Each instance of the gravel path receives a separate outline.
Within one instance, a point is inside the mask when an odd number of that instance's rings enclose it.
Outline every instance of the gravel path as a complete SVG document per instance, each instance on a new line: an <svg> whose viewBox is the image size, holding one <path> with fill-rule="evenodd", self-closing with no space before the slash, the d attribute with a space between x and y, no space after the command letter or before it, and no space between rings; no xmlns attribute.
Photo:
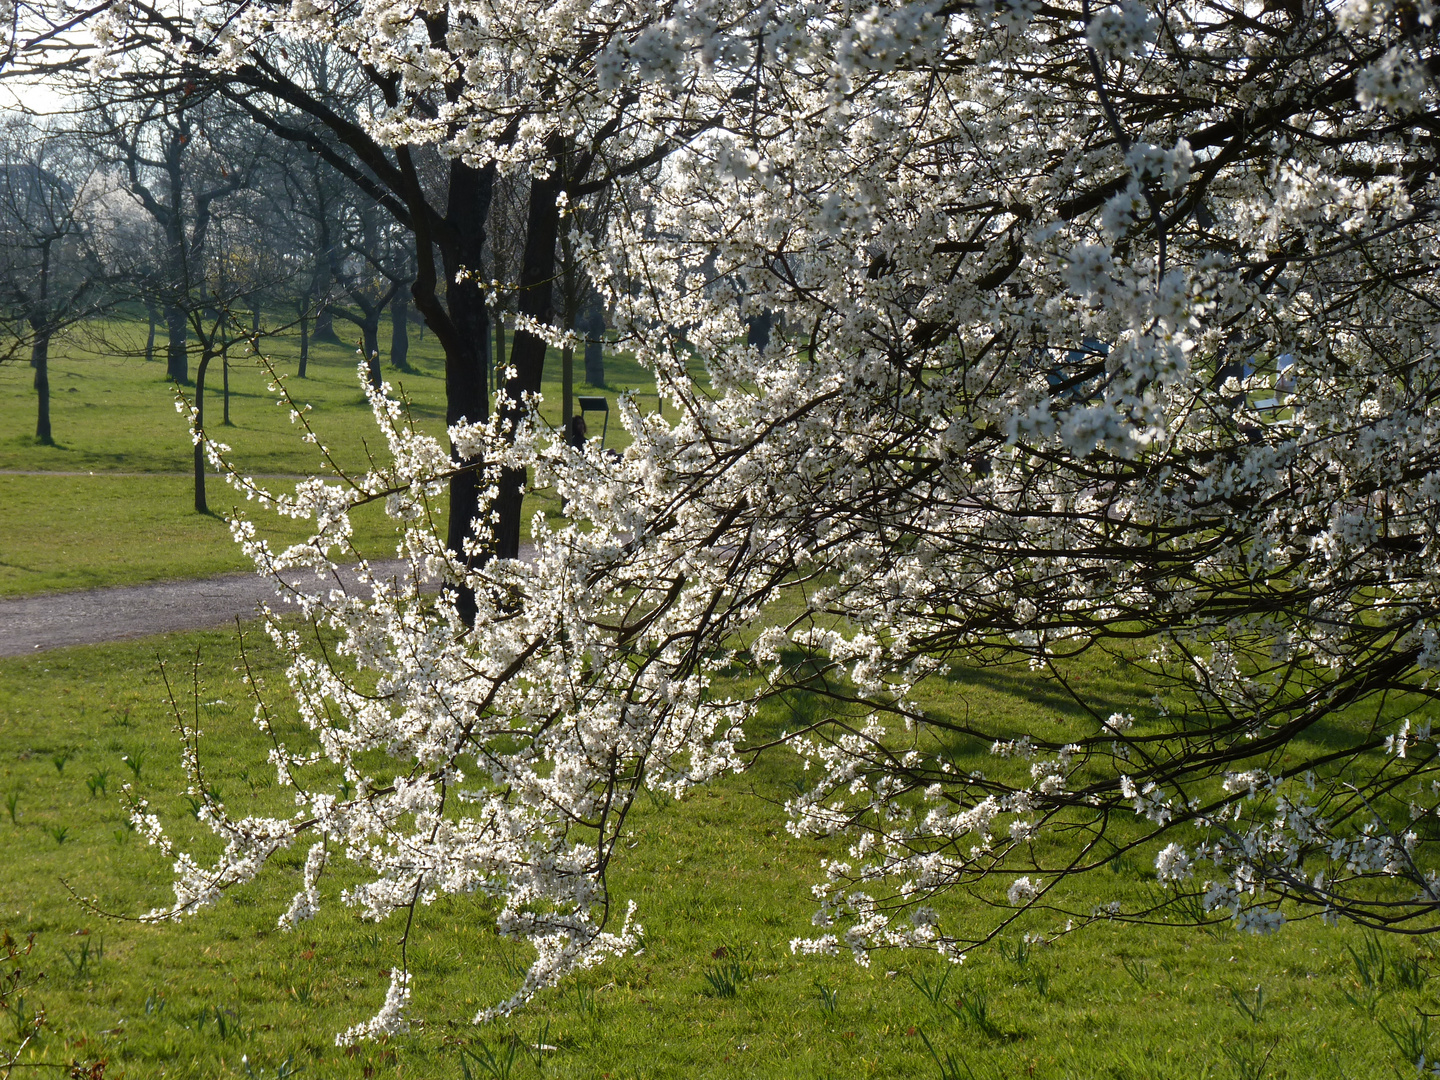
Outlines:
<svg viewBox="0 0 1440 1080"><path fill-rule="evenodd" d="M0 656L27 655L50 648L106 642L172 631L208 628L233 623L236 617L254 618L258 604L276 599L273 584L254 573L240 573L202 580L187 580L0 599ZM372 567L383 575L396 575L405 564L397 560L373 563ZM356 587L354 572L341 572L346 588ZM294 580L313 579L307 572L299 572Z"/></svg>

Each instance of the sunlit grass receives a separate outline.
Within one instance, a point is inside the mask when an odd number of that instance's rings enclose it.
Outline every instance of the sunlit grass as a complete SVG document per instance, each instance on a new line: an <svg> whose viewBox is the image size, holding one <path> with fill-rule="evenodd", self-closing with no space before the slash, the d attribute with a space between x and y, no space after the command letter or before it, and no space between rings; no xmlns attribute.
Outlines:
<svg viewBox="0 0 1440 1080"><path fill-rule="evenodd" d="M379 1007L400 924L365 925L336 902L294 936L274 929L297 884L303 849L283 855L265 878L183 925L155 927L106 920L72 902L61 879L108 910L133 914L167 902L169 866L127 829L118 786L131 780L182 839L211 843L192 818L156 663L163 658L206 733L210 783L237 807L282 810L289 795L276 787L237 672L233 634L205 632L0 661L0 794L14 797L14 822L0 799L0 928L38 937L33 963L48 975L31 1002L45 1006L53 1027L35 1060L108 1057L107 1077L219 1077L274 1074L288 1060L315 1077L462 1077L461 1049L474 1076L488 1075L475 1061L510 1062L512 1077L1118 1077L1364 1077L1414 1074L1397 1045L1427 1035L1425 1014L1437 1011L1433 952L1422 942L1383 942L1388 975L1367 978L1347 946L1366 956L1361 934L1304 923L1266 940L1232 933L1093 925L1047 945L1022 946L1018 931L954 969L924 954L880 954L868 970L846 959L804 960L790 954L789 940L814 933L808 887L835 846L788 836L780 805L804 778L784 751L679 803L641 799L611 880L618 903L635 900L646 931L643 951L569 980L510 1021L475 1029L468 1020L514 987L528 950L495 934L491 905L479 897L446 898L421 911L410 949L422 1029L347 1057L332 1037ZM933 689L930 704L1031 722L1047 700L1033 679L962 675ZM1078 888L1097 904L1145 885L1150 868L1132 860ZM251 639L252 656L271 700L284 700L279 666L262 641ZM1138 692L1119 674L1095 671L1094 687L1117 696ZM983 905L948 903L945 919L992 919ZM763 728L785 725L787 704L766 706ZM103 950L80 963L80 945L103 938ZM198 689L190 685L190 662L202 658ZM1058 929L1040 920L1025 928L1048 934Z"/></svg>
<svg viewBox="0 0 1440 1080"><path fill-rule="evenodd" d="M198 576L248 568L221 518L235 507L238 497L215 475L207 479L207 498L215 517L194 514L191 441L159 360L149 363L134 354L142 325L112 320L51 350L53 446L38 445L33 438L35 398L28 365L0 365L0 495L0 596ZM268 389L269 376L254 360L238 355L231 366L231 427L221 425L220 375L213 368L208 378L207 415L211 435L233 447L232 459L240 471L267 477L281 489L301 476L330 471ZM318 343L312 347L307 378L287 381L294 399L314 406L310 415L323 443L343 469L363 471L384 446L358 383L354 349ZM411 372L384 371L409 401L411 415L422 431L444 437L444 364L431 335L417 341L412 334ZM584 369L577 361L577 392L604 395L613 407L620 390L641 388L641 406L654 408L653 386L643 369L623 355L607 356L607 388L593 388L578 380ZM392 555L396 544L381 513L363 510L357 518L360 547L372 557ZM542 418L558 426L560 406L559 356L549 355ZM299 346L294 334L265 339L265 349L279 370L293 372ZM543 490L528 498L522 529L537 509L558 520L559 501ZM255 515L280 540L302 539L304 528ZM612 414L605 445L618 449L627 439L617 416ZM443 499L435 508L443 524Z"/></svg>

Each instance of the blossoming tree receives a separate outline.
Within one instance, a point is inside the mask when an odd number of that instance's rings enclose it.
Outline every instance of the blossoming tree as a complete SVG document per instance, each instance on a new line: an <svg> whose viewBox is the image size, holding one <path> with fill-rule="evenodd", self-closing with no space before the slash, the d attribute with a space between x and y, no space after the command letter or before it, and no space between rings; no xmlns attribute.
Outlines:
<svg viewBox="0 0 1440 1080"><path fill-rule="evenodd" d="M617 467L552 457L561 488L631 543L605 570L650 617L692 598L710 649L758 631L746 655L770 673L770 689L803 688L832 701L831 715L788 737L822 779L791 806L796 831L849 836L849 856L826 864L814 950L932 942L951 954L1007 925L941 926L930 899L953 889L1071 915L1066 879L1141 850L1164 886L1103 913L1142 921L1181 911L1262 931L1305 913L1416 933L1437 929L1430 709L1436 617L1434 572L1435 158L1427 144L1435 43L1429 15L1400 7L1292 5L1238 13L1212 4L1154 6L831 8L786 20L735 71L762 68L755 95L710 139L692 144L595 256L640 348L683 406L678 425L632 418L635 446ZM921 683L953 662L1028 664L1074 697L1084 720L1060 716L1028 732L924 710ZM1116 710L1071 687L1078 660L1108 655L1148 688ZM746 315L783 311L788 333L762 350L738 348ZM803 613L776 627L759 613L787 592L803 596ZM684 373L691 349L708 365L704 393Z"/></svg>
<svg viewBox="0 0 1440 1080"><path fill-rule="evenodd" d="M536 519L534 556L466 566L424 524L452 459L442 446L405 428L399 403L373 396L393 457L368 475L261 498L316 523L313 542L277 554L236 526L263 571L304 564L326 574L348 546L350 507L384 498L414 572L368 597L299 589L295 600L340 638L344 666L328 662L277 619L271 633L292 655L291 686L315 745L276 743L272 762L298 795L294 818L240 818L211 802L204 816L229 845L212 867L178 856L177 915L256 875L273 852L303 840L311 850L286 926L314 912L324 865L341 853L369 870L347 899L378 920L445 891L487 890L502 899L501 929L530 937L538 957L507 1009L572 968L629 946L633 925L613 925L604 874L632 800L645 785L678 793L744 761L742 727L755 702L721 698L709 681L718 666L752 663L772 694L802 688L828 704L784 741L808 757L815 785L791 804L794 831L840 836L849 853L823 867L814 951L924 945L954 956L1030 909L1069 911L1068 880L1134 852L1154 861L1160 885L1104 914L1143 921L1170 909L1263 931L1307 913L1415 933L1437 929L1435 740L1429 723L1437 641L1437 375L1435 33L1431 7L1388 3L870 3L612 5L596 0L528 13L562 41L593 41L565 94L525 102L530 154L510 159L485 132L404 111L373 118L387 140L437 140L449 153L516 162L547 176L546 137L604 114L595 103L634 99L635 138L665 151L616 193L607 234L574 238L624 337L676 408L664 419L621 408L632 445L617 458L553 441L526 420L451 427L463 459L485 462L489 502L511 497L522 468L566 497L573 524L554 531ZM506 9L451 6L444 35L420 35L417 10L376 2L364 8L374 60L412 81L455 70L470 82L434 114L488 117L502 54L537 88L575 51L504 36ZM1027 730L924 708L924 684L956 663L1025 664L1073 696L1078 707ZM299 4L214 24L236 53L325 16ZM1135 673L1146 690L1102 707L1074 679L1076 664L1101 654ZM990 924L947 923L943 895L962 889L1000 906ZM403 1027L408 975L400 965L383 1011L349 1037ZM420 585L459 580L477 597L473 624ZM746 319L770 311L778 325L763 348L744 345Z"/></svg>

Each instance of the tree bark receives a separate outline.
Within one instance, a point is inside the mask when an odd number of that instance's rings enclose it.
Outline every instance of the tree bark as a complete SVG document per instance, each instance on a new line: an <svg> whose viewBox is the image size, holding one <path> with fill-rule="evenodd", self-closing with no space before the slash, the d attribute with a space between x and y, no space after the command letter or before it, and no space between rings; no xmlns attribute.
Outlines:
<svg viewBox="0 0 1440 1080"><path fill-rule="evenodd" d="M574 328L579 317L580 274L568 233L559 236L562 264L559 278L561 307L559 313L562 330L569 331ZM561 351L562 385L561 431L564 443L569 446L573 441L574 377L574 348L567 345Z"/></svg>
<svg viewBox="0 0 1440 1080"><path fill-rule="evenodd" d="M489 382L481 344L488 332L488 308L480 286L459 271L480 267L487 219L493 193L495 166L477 170L457 160L451 164L446 218L453 231L453 241L442 248L442 262L446 280L446 303L454 340L442 340L446 362L447 426L465 421L480 423L489 419ZM462 458L452 443L451 452L455 465L465 467L450 480L447 547L468 566L484 565L492 550L466 552L466 542L475 537L474 523L480 513L481 460ZM457 613L467 625L473 625L477 609L473 591L461 587L456 596ZM415 289L417 302L424 303L418 278ZM422 267L427 264L428 252L419 252Z"/></svg>
<svg viewBox="0 0 1440 1080"><path fill-rule="evenodd" d="M166 307L167 339L167 377L173 381L183 385L188 383L187 332L187 317L183 308L173 304Z"/></svg>
<svg viewBox="0 0 1440 1080"><path fill-rule="evenodd" d="M382 381L378 346L379 328L381 317L385 310L384 301L375 305L365 298L352 294L362 312L358 317L344 308L337 309L336 313L349 322L353 323L360 331L359 351L366 365L367 380L374 389L379 390Z"/></svg>
<svg viewBox="0 0 1440 1080"><path fill-rule="evenodd" d="M562 374L562 438L567 445L573 445L574 369L574 349L567 346L561 352Z"/></svg>
<svg viewBox="0 0 1440 1080"><path fill-rule="evenodd" d="M768 346L772 332L773 314L771 310L767 308L758 315L748 316L745 320L747 335L747 346L763 350Z"/></svg>
<svg viewBox="0 0 1440 1080"><path fill-rule="evenodd" d="M335 344L339 343L339 338L334 328L332 314L327 305L322 304L318 309L315 316L313 335L315 340Z"/></svg>
<svg viewBox="0 0 1440 1080"><path fill-rule="evenodd" d="M50 392L48 374L48 351L51 335L50 329L42 329L37 331L32 347L31 363L35 371L33 384L37 394L37 416L36 437L39 442L45 445L53 445L50 415Z"/></svg>
<svg viewBox="0 0 1440 1080"><path fill-rule="evenodd" d="M558 236L560 177L553 176L532 181L527 224L527 237L518 290L519 312L545 325L554 321L555 250ZM507 380L499 406L502 420L501 431L510 438L525 416L524 394L539 393L546 349L546 341L525 330L516 331L510 360L515 376ZM502 469L495 515L496 553L499 558L518 558L524 487L528 479L525 469Z"/></svg>
<svg viewBox="0 0 1440 1080"><path fill-rule="evenodd" d="M494 346L491 358L491 385L498 388L500 381L500 376L506 365L506 332L503 310L497 307L493 313L494 327Z"/></svg>
<svg viewBox="0 0 1440 1080"><path fill-rule="evenodd" d="M209 514L206 496L204 466L204 390L206 370L211 359L208 353L203 353L197 367L195 382L195 433L201 437L195 440L193 455L194 471L194 506L196 513Z"/></svg>
<svg viewBox="0 0 1440 1080"><path fill-rule="evenodd" d="M599 388L605 385L603 354L603 344L606 327L601 306L598 299L592 299L592 303L587 311L585 324L586 338L584 353L585 380L589 385Z"/></svg>
<svg viewBox="0 0 1440 1080"><path fill-rule="evenodd" d="M391 341L390 364L393 368L407 372L411 370L408 361L409 338L408 333L409 309L409 297L406 289L402 288L397 290L391 302L390 312L391 316Z"/></svg>
<svg viewBox="0 0 1440 1080"><path fill-rule="evenodd" d="M361 346L367 365L367 377L372 388L378 390L382 381L378 348L379 323L381 310L377 307L373 313L366 312L364 319L359 322L362 336Z"/></svg>
<svg viewBox="0 0 1440 1080"><path fill-rule="evenodd" d="M148 323L148 331L145 349L145 358L147 362L153 361L158 313L153 299L147 297L146 304Z"/></svg>
<svg viewBox="0 0 1440 1080"><path fill-rule="evenodd" d="M298 369L297 373L299 378L306 378L309 352L310 335L309 331L310 323L308 312L308 297L302 298L299 315L300 337Z"/></svg>
<svg viewBox="0 0 1440 1080"><path fill-rule="evenodd" d="M321 249L317 254L317 263L315 272L313 293L318 305L315 314L313 336L317 341L340 342L333 326L333 318L328 308L328 304L333 276L333 264L334 258L333 245L327 229L322 228L320 240Z"/></svg>
<svg viewBox="0 0 1440 1080"><path fill-rule="evenodd" d="M232 426L230 416L230 396L228 372L228 352L222 356L222 394L223 408L222 425L227 426Z"/></svg>

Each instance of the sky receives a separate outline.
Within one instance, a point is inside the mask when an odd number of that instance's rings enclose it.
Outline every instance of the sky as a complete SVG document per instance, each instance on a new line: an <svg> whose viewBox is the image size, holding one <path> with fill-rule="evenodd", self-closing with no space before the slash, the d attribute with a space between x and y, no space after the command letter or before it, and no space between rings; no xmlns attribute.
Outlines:
<svg viewBox="0 0 1440 1080"><path fill-rule="evenodd" d="M39 113L51 113L63 110L66 98L54 86L43 81L24 80L18 79L0 79L0 108L7 112L24 110Z"/></svg>

